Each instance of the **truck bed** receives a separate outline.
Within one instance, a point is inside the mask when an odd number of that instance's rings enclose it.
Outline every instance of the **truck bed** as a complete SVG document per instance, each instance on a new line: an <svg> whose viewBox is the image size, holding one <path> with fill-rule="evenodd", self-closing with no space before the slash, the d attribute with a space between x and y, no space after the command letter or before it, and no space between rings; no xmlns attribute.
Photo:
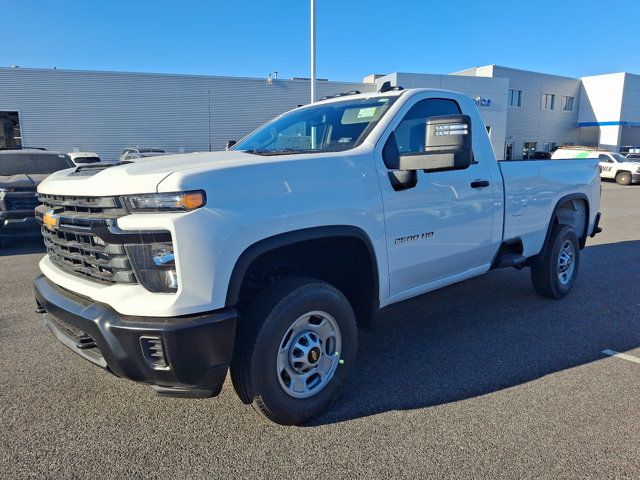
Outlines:
<svg viewBox="0 0 640 480"><path fill-rule="evenodd" d="M503 240L507 241L520 238L523 244L523 255L527 257L535 255L540 251L544 242L549 222L555 207L562 198L583 195L587 198L600 198L600 179L597 159L589 160L581 159L558 162L554 160L530 160L511 162L498 162L504 183L504 200L505 204ZM597 211L589 211L589 233L593 227Z"/></svg>

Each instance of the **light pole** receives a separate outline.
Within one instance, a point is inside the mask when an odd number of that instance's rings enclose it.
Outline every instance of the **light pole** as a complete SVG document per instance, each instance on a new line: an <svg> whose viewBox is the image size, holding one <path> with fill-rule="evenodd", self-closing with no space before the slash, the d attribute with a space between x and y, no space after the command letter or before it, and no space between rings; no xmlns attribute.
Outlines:
<svg viewBox="0 0 640 480"><path fill-rule="evenodd" d="M316 98L316 20L315 15L316 11L315 6L315 0L310 0L310 71L310 95L311 103L314 103Z"/></svg>

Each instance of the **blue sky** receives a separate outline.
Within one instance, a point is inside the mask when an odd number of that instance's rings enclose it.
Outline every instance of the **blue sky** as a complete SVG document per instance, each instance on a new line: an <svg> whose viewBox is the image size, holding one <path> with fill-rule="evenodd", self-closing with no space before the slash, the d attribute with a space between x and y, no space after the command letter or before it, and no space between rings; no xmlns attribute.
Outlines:
<svg viewBox="0 0 640 480"><path fill-rule="evenodd" d="M503 0L317 0L318 78L357 81L369 73L411 72L448 73L469 67L492 63L543 72L574 76L624 71L640 74L640 30L632 24L640 19L640 0L537 0L533 1ZM0 65L30 67L204 74L260 77L277 70L281 78L309 75L309 0L231 1L179 0L0 0L3 47L0 51Z"/></svg>

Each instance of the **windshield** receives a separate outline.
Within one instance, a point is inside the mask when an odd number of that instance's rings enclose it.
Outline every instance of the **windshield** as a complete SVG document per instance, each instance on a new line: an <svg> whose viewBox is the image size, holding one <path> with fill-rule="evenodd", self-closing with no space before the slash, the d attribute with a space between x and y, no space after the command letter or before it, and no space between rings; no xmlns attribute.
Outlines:
<svg viewBox="0 0 640 480"><path fill-rule="evenodd" d="M323 104L291 111L273 120L252 133L233 147L232 150L240 150L255 154L270 155L297 153L313 153L342 151L351 149L359 145L366 137L398 97L375 97L373 98L361 98Z"/></svg>
<svg viewBox="0 0 640 480"><path fill-rule="evenodd" d="M145 153L166 153L165 150L156 148L142 148L137 150L142 154Z"/></svg>
<svg viewBox="0 0 640 480"><path fill-rule="evenodd" d="M100 161L100 157L95 157L86 156L82 157L77 157L73 160L76 164L80 163L84 164L101 162Z"/></svg>
<svg viewBox="0 0 640 480"><path fill-rule="evenodd" d="M48 174L74 166L67 156L62 154L40 153L29 154L23 153L15 154L0 154L0 176L10 176L24 174Z"/></svg>

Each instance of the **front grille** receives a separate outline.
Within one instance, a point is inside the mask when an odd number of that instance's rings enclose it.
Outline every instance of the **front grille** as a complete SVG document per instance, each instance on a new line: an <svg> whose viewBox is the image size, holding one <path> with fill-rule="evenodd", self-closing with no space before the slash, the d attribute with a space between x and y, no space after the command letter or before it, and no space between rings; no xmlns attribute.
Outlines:
<svg viewBox="0 0 640 480"><path fill-rule="evenodd" d="M39 201L49 209L56 209L57 213L65 213L69 212L78 213L85 213L95 217L93 218L116 218L127 213L121 201L118 197L102 197L80 196L50 195L52 194L38 194Z"/></svg>
<svg viewBox="0 0 640 480"><path fill-rule="evenodd" d="M51 261L62 270L97 282L110 284L117 283L136 284L137 280L130 261L123 245L107 243L97 235L91 225L100 224L106 225L127 213L117 197L83 197L40 194L39 198L46 210L52 210L60 219L59 225L53 230L43 226L42 231L47 252Z"/></svg>
<svg viewBox="0 0 640 480"><path fill-rule="evenodd" d="M34 190L32 188L31 191L14 191L7 194L4 199L6 211L13 210L33 210L38 204L38 199Z"/></svg>

